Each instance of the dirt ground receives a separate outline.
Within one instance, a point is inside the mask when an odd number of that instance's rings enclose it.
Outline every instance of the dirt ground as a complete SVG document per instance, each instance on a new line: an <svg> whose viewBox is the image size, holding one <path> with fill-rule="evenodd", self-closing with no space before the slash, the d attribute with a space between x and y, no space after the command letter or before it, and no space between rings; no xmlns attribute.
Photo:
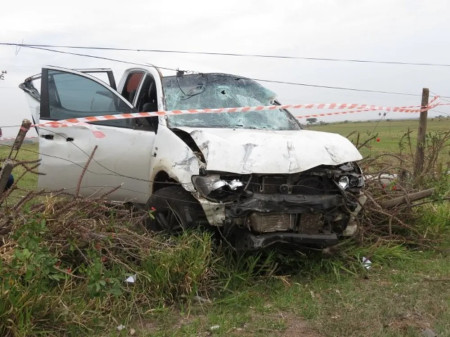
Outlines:
<svg viewBox="0 0 450 337"><path fill-rule="evenodd" d="M221 327L219 325L215 326L209 326L205 315L180 316L172 326L170 334L177 336L183 336L183 328L188 326L197 322L198 329L195 333L196 336L238 336L245 337L256 336L291 337L324 337L323 335L314 330L306 320L290 312L277 312L279 313L262 314L260 313L252 315L250 320L240 326L233 327L224 331L220 331ZM163 331L169 332L163 326L159 326L156 322L148 322L141 322L134 336L151 336L160 333ZM263 327L257 324L265 321L279 322L279 326L275 327Z"/></svg>

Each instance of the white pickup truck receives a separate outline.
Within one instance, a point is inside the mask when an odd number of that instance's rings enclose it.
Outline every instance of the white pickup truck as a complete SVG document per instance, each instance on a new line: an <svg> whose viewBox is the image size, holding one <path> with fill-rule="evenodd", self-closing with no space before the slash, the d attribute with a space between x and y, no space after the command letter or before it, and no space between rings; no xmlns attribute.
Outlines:
<svg viewBox="0 0 450 337"><path fill-rule="evenodd" d="M39 136L40 166L39 187L49 190L64 190L70 193L77 191L83 169L95 148L95 153L81 181L79 194L90 197L104 195L113 200L131 202L155 208L153 224L165 230L175 230L207 224L218 228L237 248L247 250L260 249L277 244L320 247L336 244L340 238L352 235L356 229L356 217L366 199L362 191L364 183L360 168L355 162L363 158L347 138L335 134L304 130L290 112L284 109L256 111L171 115L113 120L102 120L91 124L106 137L96 138L91 128L81 124L60 128L41 126L37 128ZM134 112L278 105L273 93L253 80L239 76L218 73L186 74L180 72L173 76L163 76L156 67L127 69L117 89L111 69L73 70L50 66L42 69L42 73L26 79L19 87L28 94L33 121L39 123L91 116L101 116Z"/></svg>

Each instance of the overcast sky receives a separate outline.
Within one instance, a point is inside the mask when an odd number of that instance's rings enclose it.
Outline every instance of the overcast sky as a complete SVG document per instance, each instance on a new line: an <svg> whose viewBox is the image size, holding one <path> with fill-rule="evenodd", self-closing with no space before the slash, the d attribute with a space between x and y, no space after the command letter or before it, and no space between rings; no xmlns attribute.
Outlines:
<svg viewBox="0 0 450 337"><path fill-rule="evenodd" d="M414 0L282 0L275 1L257 0L233 0L221 1L207 0L173 1L134 0L126 2L99 0L80 0L73 2L43 0L39 1L22 0L18 1L3 1L0 14L0 43L17 43L109 47L227 53L296 56L303 57L450 64L450 47L448 40L450 35L449 0L418 1ZM150 63L156 66L204 72L226 72L259 79L407 93L420 95L423 87L429 87L431 92L444 96L450 96L450 67L402 65L245 57L215 56L180 54L58 49L140 63ZM0 46L0 70L6 70L5 80L0 81L0 125L5 135L15 135L18 129L7 126L20 124L21 120L30 117L25 96L17 86L27 77L40 72L41 66L50 65L72 68L111 67L118 82L124 69L133 66L121 63L27 48ZM319 103L362 103L380 105L420 105L420 96L381 94L280 84L263 83L278 94L279 100L286 104ZM358 114L359 119L379 118L377 112ZM430 116L450 113L445 107L441 107ZM390 118L413 117L390 114ZM350 118L340 115L336 120Z"/></svg>

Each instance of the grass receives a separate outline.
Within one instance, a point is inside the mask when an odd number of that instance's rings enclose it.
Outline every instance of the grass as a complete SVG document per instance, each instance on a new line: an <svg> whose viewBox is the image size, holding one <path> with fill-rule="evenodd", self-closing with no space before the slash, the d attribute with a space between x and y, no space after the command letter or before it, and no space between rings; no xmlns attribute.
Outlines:
<svg viewBox="0 0 450 337"><path fill-rule="evenodd" d="M268 252L238 256L223 248L213 248L211 237L204 233L188 233L177 239L162 237L132 236L126 232L119 232L126 236L109 236L107 241L82 239L91 229L96 233L112 233L119 228L127 228L121 218L98 217L94 214L102 205L83 204L83 211L70 213L65 218L53 216L66 205L52 201L45 210L47 225L35 220L38 213L26 212L15 219L20 224L10 245L0 245L0 330L14 321L14 329L7 330L11 336L72 336L76 335L127 336L134 330L138 336L299 336L313 337L334 336L398 336L419 337L423 329L430 328L440 336L450 336L450 207L447 200L416 208L416 228L434 242L434 247L406 246L396 242L373 241L362 245L352 242L345 243L338 249L325 254L318 252ZM371 137L375 131L381 142L372 142L363 151L372 156L384 152L398 152L398 140L408 129L417 130L417 121L385 121L378 123L345 123L311 126L315 130L330 131L347 135L357 129L362 137ZM18 200L25 190L36 188L36 175L26 175L19 183L20 188L13 197ZM37 159L37 144L25 144L18 158L25 160ZM440 122L429 121L429 131L450 130L450 121ZM139 274L135 285L123 283L124 277L134 272ZM440 179L441 195L448 195L448 180ZM0 160L9 154L9 147L0 144ZM367 270L360 261L366 256L373 262ZM60 237L51 231L64 227ZM20 175L23 169L16 166L13 174ZM65 221L52 226L50 221ZM116 328L120 325L126 326L121 332Z"/></svg>
<svg viewBox="0 0 450 337"><path fill-rule="evenodd" d="M144 327L142 332L147 331L148 336L176 336L199 335L230 336L413 336L419 337L422 329L431 328L440 336L450 336L450 291L448 285L450 273L450 267L447 262L448 255L426 252L412 252L404 258L389 262L374 260L372 270L355 275L342 273L337 276L334 272L321 268L319 261L312 262L315 266L307 272L300 272L296 275L265 278L253 278L251 286L242 286L230 295L223 295L213 299L211 304L191 307L188 312L166 312L159 316L154 316L151 331ZM140 322L133 322L131 326L138 327Z"/></svg>
<svg viewBox="0 0 450 337"><path fill-rule="evenodd" d="M412 147L412 151L415 152L417 132L419 124L417 120L383 120L379 122L345 122L320 125L310 125L306 128L313 130L338 133L349 138L355 143L359 132L360 143L373 136L380 141L370 142L369 146L362 148L361 151L364 156L374 156L383 153L398 153L400 141L407 132L411 130ZM432 133L441 132L448 132L450 129L450 118L441 118L428 119L427 126L427 131ZM450 161L450 151L448 150L442 154L441 161ZM402 146L407 146L404 151L409 153L409 149L406 143L405 138Z"/></svg>

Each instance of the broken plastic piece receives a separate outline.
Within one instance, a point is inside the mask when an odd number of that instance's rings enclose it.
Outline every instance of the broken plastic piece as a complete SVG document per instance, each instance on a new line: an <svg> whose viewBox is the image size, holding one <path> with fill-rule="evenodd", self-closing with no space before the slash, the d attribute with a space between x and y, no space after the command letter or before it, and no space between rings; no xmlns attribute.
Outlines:
<svg viewBox="0 0 450 337"><path fill-rule="evenodd" d="M125 279L125 282L130 283L135 283L136 281L137 275L135 274L133 275L132 275Z"/></svg>
<svg viewBox="0 0 450 337"><path fill-rule="evenodd" d="M372 267L371 266L372 263L368 258L364 257L363 256L362 261L363 267L368 270Z"/></svg>

